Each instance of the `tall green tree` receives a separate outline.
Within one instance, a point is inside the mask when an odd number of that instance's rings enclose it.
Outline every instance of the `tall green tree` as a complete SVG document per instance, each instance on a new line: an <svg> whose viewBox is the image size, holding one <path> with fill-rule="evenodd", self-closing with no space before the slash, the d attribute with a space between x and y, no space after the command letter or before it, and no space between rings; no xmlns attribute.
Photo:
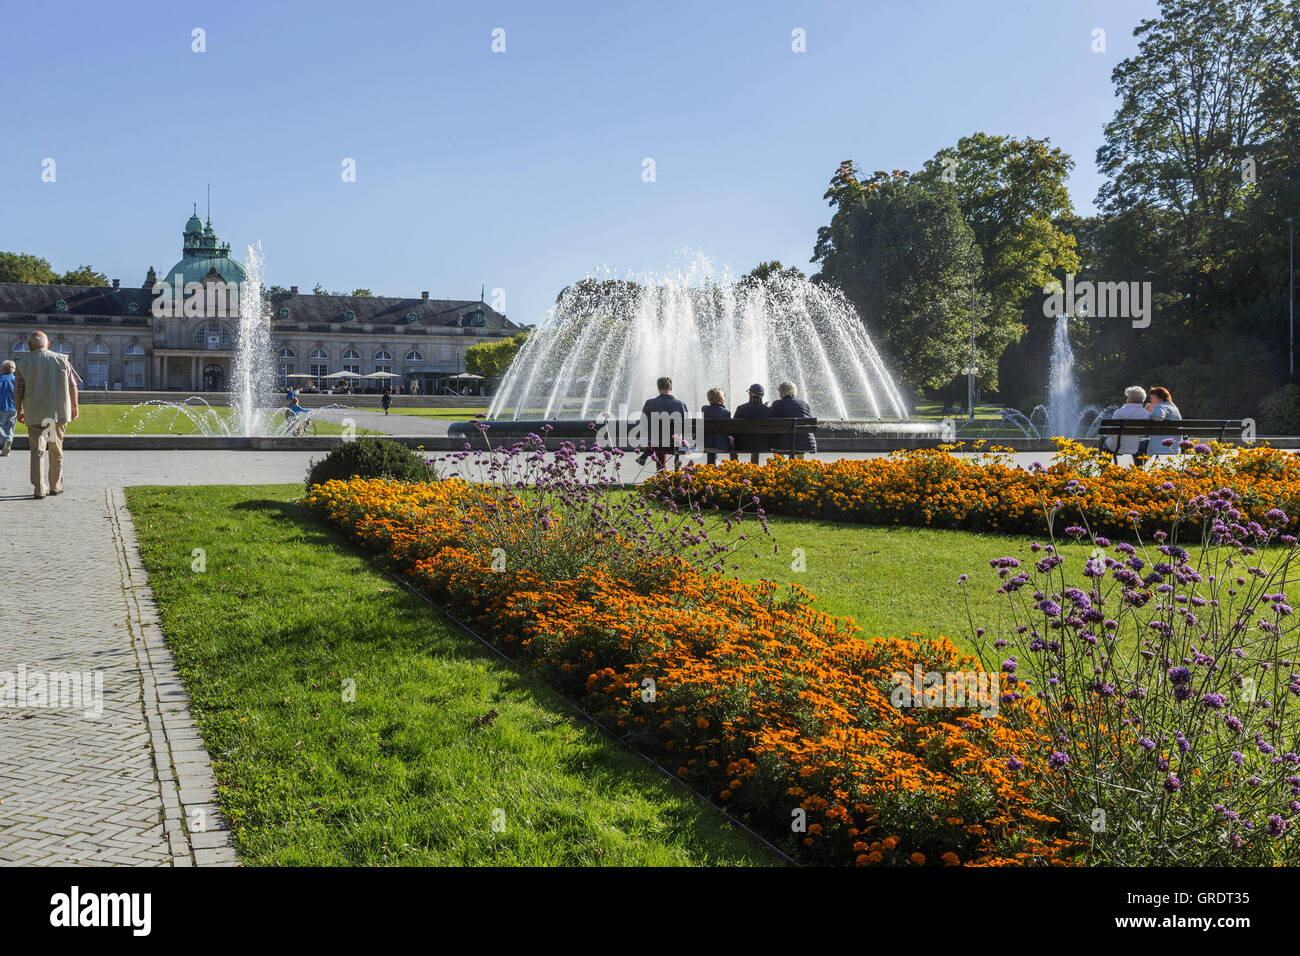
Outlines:
<svg viewBox="0 0 1300 956"><path fill-rule="evenodd" d="M1051 335L1051 323L1034 304L1041 301L1043 285L1079 268L1076 240L1068 227L1075 217L1066 182L1075 162L1047 139L1017 138L976 132L937 152L914 178L931 188L950 187L981 251L983 264L976 285L988 299L990 314L984 319L991 330L988 361L999 363L997 380L1002 398L1016 405L1028 396L1036 402L1045 383L1042 365L1025 359L1041 350ZM1023 347L1016 346L1028 332Z"/></svg>
<svg viewBox="0 0 1300 956"><path fill-rule="evenodd" d="M498 378L504 375L526 340L528 332L520 332L514 336L493 342L485 342L468 347L465 352L465 367L467 372L484 376L488 378Z"/></svg>
<svg viewBox="0 0 1300 956"><path fill-rule="evenodd" d="M106 275L95 270L90 265L83 265L65 273L58 279L59 283L66 285L105 287L109 285L109 281Z"/></svg>
<svg viewBox="0 0 1300 956"><path fill-rule="evenodd" d="M989 325L988 298L977 291L972 304L972 287L982 260L973 232L962 217L955 190L947 183L934 187L912 180L906 172L878 172L864 181L850 160L838 167L825 197L834 210L830 225L820 228L813 258L822 265L814 279L838 286L857 308L899 377L920 390L950 385L971 357L971 328L976 336L975 360L983 384L996 386L996 364L990 359L1005 347L1007 332Z"/></svg>
<svg viewBox="0 0 1300 956"><path fill-rule="evenodd" d="M0 252L0 282L35 284L52 284L58 281L58 277L46 259L30 254L11 252Z"/></svg>

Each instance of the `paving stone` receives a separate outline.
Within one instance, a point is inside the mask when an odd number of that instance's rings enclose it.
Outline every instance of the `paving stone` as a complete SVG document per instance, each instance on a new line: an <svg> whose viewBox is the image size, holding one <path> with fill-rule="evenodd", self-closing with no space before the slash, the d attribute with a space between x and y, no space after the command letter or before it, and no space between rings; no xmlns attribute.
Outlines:
<svg viewBox="0 0 1300 956"><path fill-rule="evenodd" d="M215 802L215 777L191 716L189 701L159 627L153 596L140 562L133 528L120 488L107 476L77 471L77 455L69 454L66 493L43 501L15 499L4 503L5 531L0 549L7 594L43 594L44 600L24 603L0 632L0 671L88 673L102 681L102 713L92 719L85 701L66 701L63 706L0 710L0 861L10 865L183 865L238 862ZM200 859L179 821L183 801L205 805L207 821ZM0 496L26 493L26 456L19 456L20 468L0 467ZM171 763L173 752L184 754L180 776Z"/></svg>

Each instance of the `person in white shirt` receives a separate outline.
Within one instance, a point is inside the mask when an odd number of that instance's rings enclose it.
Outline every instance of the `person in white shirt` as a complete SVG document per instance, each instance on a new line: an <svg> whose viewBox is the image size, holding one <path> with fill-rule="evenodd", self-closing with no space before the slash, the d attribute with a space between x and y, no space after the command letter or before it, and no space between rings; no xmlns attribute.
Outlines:
<svg viewBox="0 0 1300 956"><path fill-rule="evenodd" d="M1146 400L1146 390L1139 386L1131 386L1125 390L1126 403L1115 410L1111 417L1117 419L1147 420L1152 416L1144 404ZM1142 435L1125 433L1121 436L1110 436L1106 438L1105 448L1117 455L1133 455L1133 467L1142 467L1146 459L1141 453ZM1116 450L1116 441L1119 440L1119 446Z"/></svg>

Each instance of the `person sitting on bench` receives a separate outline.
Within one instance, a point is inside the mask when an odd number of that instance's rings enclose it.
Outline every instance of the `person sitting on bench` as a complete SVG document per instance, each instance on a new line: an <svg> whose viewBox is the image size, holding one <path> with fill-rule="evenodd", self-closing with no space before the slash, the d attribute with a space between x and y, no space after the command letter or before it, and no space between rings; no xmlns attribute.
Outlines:
<svg viewBox="0 0 1300 956"><path fill-rule="evenodd" d="M1103 447L1114 454L1117 462L1119 455L1133 455L1133 467L1140 468L1145 464L1145 441L1136 434L1107 435ZM1151 418L1151 414L1144 404L1146 400L1146 392L1141 386L1131 386L1125 390L1125 404L1116 409L1111 417L1115 419L1134 420L1146 420Z"/></svg>
<svg viewBox="0 0 1300 956"><path fill-rule="evenodd" d="M778 385L779 399L771 403L770 410L773 418L813 418L811 408L807 402L798 398L796 386L792 382L784 381ZM785 451L794 459L803 458L805 453L816 453L815 437L812 432L799 432L793 436L793 450L789 446L789 440L777 432L772 445L779 450Z"/></svg>
<svg viewBox="0 0 1300 956"><path fill-rule="evenodd" d="M1148 389L1150 397L1146 407L1150 414L1150 418L1156 420L1181 421L1182 417L1179 409L1172 401L1171 394L1167 388L1160 386L1153 386ZM1144 457L1148 455L1179 454L1181 450L1178 435L1169 436L1153 435L1143 441L1140 452ZM1164 443L1166 439L1173 439L1169 444Z"/></svg>

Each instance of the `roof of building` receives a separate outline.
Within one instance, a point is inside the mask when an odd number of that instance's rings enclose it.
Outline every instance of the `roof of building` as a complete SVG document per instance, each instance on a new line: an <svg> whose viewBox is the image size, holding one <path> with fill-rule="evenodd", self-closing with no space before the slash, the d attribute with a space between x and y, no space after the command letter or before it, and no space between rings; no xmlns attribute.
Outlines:
<svg viewBox="0 0 1300 956"><path fill-rule="evenodd" d="M14 313L92 315L149 315L153 299L150 289L27 284L23 283L0 283L0 312Z"/></svg>
<svg viewBox="0 0 1300 956"><path fill-rule="evenodd" d="M220 243L212 228L210 218L206 226L195 214L187 220L183 234L182 258L170 269L160 275L160 279L173 285L182 285L193 282L202 282L211 269L215 269L222 278L229 282L242 282L246 276L243 265L230 255L230 245Z"/></svg>
<svg viewBox="0 0 1300 956"><path fill-rule="evenodd" d="M287 323L330 324L416 325L450 327L480 328L498 331L514 331L516 326L485 303L479 301L384 297L380 296L364 297L306 294L282 294L270 297L273 324ZM481 325L474 321L475 313L481 313Z"/></svg>

